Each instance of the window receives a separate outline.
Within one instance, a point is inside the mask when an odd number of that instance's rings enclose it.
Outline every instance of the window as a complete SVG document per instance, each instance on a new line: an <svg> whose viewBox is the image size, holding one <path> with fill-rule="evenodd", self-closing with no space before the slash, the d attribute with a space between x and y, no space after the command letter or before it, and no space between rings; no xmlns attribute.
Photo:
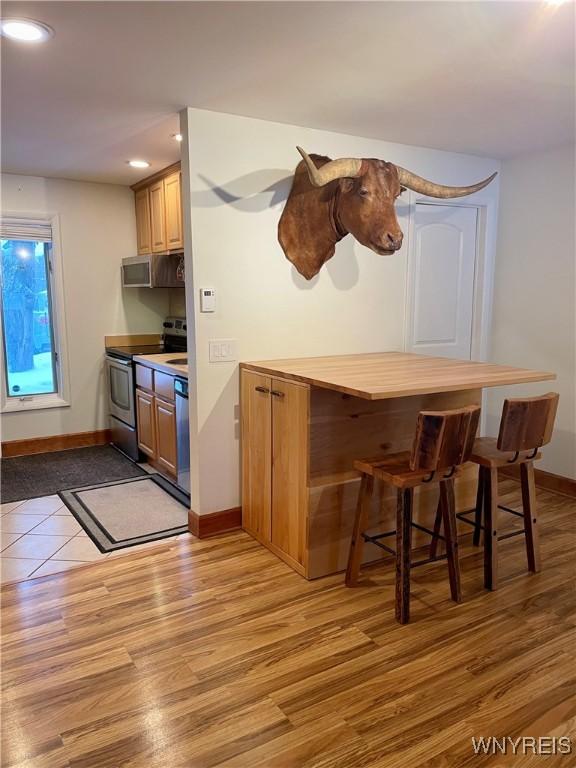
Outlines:
<svg viewBox="0 0 576 768"><path fill-rule="evenodd" d="M1 306L3 370L3 410L17 410L29 407L43 407L66 404L62 397L62 371L58 333L59 328L53 265L52 221L2 219L0 229Z"/></svg>

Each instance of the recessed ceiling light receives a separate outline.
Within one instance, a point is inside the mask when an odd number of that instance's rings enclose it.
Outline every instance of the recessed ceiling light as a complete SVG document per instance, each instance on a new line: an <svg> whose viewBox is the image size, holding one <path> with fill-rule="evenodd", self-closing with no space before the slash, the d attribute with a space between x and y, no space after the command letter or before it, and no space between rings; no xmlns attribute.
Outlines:
<svg viewBox="0 0 576 768"><path fill-rule="evenodd" d="M177 133L172 135L172 138L178 142L182 142L183 141L183 137L181 133Z"/></svg>
<svg viewBox="0 0 576 768"><path fill-rule="evenodd" d="M150 167L150 163L146 161L137 159L133 159L135 160L130 160L126 162L132 167L141 169Z"/></svg>
<svg viewBox="0 0 576 768"><path fill-rule="evenodd" d="M18 18L8 18L0 20L0 33L5 37L22 42L28 42L32 43L45 41L54 35L54 31L46 24L33 20Z"/></svg>

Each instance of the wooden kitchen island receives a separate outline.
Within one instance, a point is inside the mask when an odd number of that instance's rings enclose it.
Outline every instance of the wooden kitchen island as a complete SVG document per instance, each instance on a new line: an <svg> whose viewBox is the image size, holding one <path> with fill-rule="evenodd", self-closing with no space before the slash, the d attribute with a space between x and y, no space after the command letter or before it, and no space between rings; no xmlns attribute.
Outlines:
<svg viewBox="0 0 576 768"><path fill-rule="evenodd" d="M353 468L353 461L411 449L418 411L454 408L481 403L482 388L555 379L555 374L482 363L393 352L384 353L241 363L242 477L243 528L306 578L313 578L345 570L359 485L359 477ZM395 528L396 498L393 491L379 488L371 512L371 525L388 531ZM436 508L438 487L432 486L416 492L413 520L431 528ZM456 498L459 511L475 506L476 470L471 464L456 483ZM365 545L365 562L381 559L382 553L373 545ZM414 546L430 540L415 529Z"/></svg>

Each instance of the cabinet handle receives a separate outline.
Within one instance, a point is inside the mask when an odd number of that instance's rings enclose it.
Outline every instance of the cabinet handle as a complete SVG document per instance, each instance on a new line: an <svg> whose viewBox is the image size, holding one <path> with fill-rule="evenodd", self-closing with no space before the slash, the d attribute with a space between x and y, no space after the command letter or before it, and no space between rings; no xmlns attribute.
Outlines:
<svg viewBox="0 0 576 768"><path fill-rule="evenodd" d="M281 391L275 390L271 390L271 394L274 396L281 398L285 397L285 393Z"/></svg>
<svg viewBox="0 0 576 768"><path fill-rule="evenodd" d="M268 388L261 386L256 386L255 389L256 391L268 394L270 393L270 390Z"/></svg>

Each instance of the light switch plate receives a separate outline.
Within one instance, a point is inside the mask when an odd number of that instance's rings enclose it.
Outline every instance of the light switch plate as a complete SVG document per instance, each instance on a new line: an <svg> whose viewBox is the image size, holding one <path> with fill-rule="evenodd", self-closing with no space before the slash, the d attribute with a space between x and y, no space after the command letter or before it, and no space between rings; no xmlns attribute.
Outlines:
<svg viewBox="0 0 576 768"><path fill-rule="evenodd" d="M228 362L237 360L237 340L233 339L215 339L209 341L209 362Z"/></svg>

